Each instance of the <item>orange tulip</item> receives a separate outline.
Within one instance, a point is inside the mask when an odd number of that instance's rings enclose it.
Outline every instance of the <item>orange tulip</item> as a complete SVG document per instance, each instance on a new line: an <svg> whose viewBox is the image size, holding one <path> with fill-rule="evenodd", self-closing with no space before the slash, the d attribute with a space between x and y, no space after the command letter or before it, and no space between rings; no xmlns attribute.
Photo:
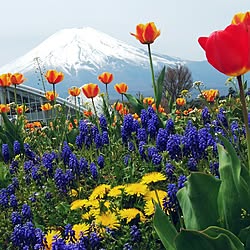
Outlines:
<svg viewBox="0 0 250 250"><path fill-rule="evenodd" d="M58 96L59 95L55 92L54 94L54 91L47 91L45 94L45 98L50 101L54 101Z"/></svg>
<svg viewBox="0 0 250 250"><path fill-rule="evenodd" d="M92 111L91 110L87 110L83 112L84 114L84 116L89 117L93 115Z"/></svg>
<svg viewBox="0 0 250 250"><path fill-rule="evenodd" d="M133 114L132 115L135 120L138 120L140 118L138 114L137 113L135 113Z"/></svg>
<svg viewBox="0 0 250 250"><path fill-rule="evenodd" d="M80 95L80 90L81 92L80 88L74 86L68 89L68 93L72 96L76 97L76 96Z"/></svg>
<svg viewBox="0 0 250 250"><path fill-rule="evenodd" d="M23 77L25 76L24 75L20 73L15 73L13 74L12 74L10 79L12 84L17 85L21 84L27 79Z"/></svg>
<svg viewBox="0 0 250 250"><path fill-rule="evenodd" d="M116 83L114 87L116 91L120 94L125 94L126 93L128 89L128 85L127 84L122 82L123 83L117 84Z"/></svg>
<svg viewBox="0 0 250 250"><path fill-rule="evenodd" d="M176 100L176 104L179 106L184 106L186 104L186 100L183 98L177 98Z"/></svg>
<svg viewBox="0 0 250 250"><path fill-rule="evenodd" d="M246 73L250 70L250 22L249 13L244 15L236 15L233 20L233 23L236 23L228 26L223 30L213 32L209 37L199 37L198 41L200 45L205 51L208 62L215 68L219 71L229 76L239 76Z"/></svg>
<svg viewBox="0 0 250 250"><path fill-rule="evenodd" d="M39 128L43 127L42 126L40 121L35 121L34 123L33 121L33 126Z"/></svg>
<svg viewBox="0 0 250 250"><path fill-rule="evenodd" d="M11 81L11 75L12 77L11 73L8 73L0 75L0 86L3 87L8 87L12 84Z"/></svg>
<svg viewBox="0 0 250 250"><path fill-rule="evenodd" d="M112 82L113 80L113 74L108 72L104 72L98 76L98 80L103 83L106 84L108 84Z"/></svg>
<svg viewBox="0 0 250 250"><path fill-rule="evenodd" d="M119 111L123 109L123 104L119 102L117 102L111 107L113 108L117 111Z"/></svg>
<svg viewBox="0 0 250 250"><path fill-rule="evenodd" d="M160 113L164 113L165 110L164 109L160 104L158 107L158 112ZM156 111L157 109L156 105L154 102L152 105L153 110Z"/></svg>
<svg viewBox="0 0 250 250"><path fill-rule="evenodd" d="M181 113L181 111L180 110L176 110L175 113L175 114L180 115Z"/></svg>
<svg viewBox="0 0 250 250"><path fill-rule="evenodd" d="M91 83L83 85L82 90L84 94L87 98L93 98L97 96L99 94L100 90L97 84Z"/></svg>
<svg viewBox="0 0 250 250"><path fill-rule="evenodd" d="M45 75L45 77L50 84L56 84L60 82L64 79L64 74L62 72L58 72L55 70L48 70Z"/></svg>
<svg viewBox="0 0 250 250"><path fill-rule="evenodd" d="M123 107L123 108L119 110L119 112L121 115L125 115L129 113L129 109L127 107Z"/></svg>
<svg viewBox="0 0 250 250"><path fill-rule="evenodd" d="M25 126L25 128L30 129L34 127L33 123L26 123Z"/></svg>
<svg viewBox="0 0 250 250"><path fill-rule="evenodd" d="M219 96L219 91L214 89L212 89L208 90L202 91L202 94L205 99L209 102L214 102L215 98Z"/></svg>
<svg viewBox="0 0 250 250"><path fill-rule="evenodd" d="M52 109L53 106L49 103L44 103L46 104L41 105L41 109L44 111L48 111Z"/></svg>
<svg viewBox="0 0 250 250"><path fill-rule="evenodd" d="M28 109L23 105L19 105L21 106L17 106L16 110L18 114L22 114L26 112Z"/></svg>
<svg viewBox="0 0 250 250"><path fill-rule="evenodd" d="M8 113L10 110L10 106L7 104L0 104L0 113Z"/></svg>
<svg viewBox="0 0 250 250"><path fill-rule="evenodd" d="M154 98L150 97L145 97L143 100L144 105L145 104L152 105L154 102Z"/></svg>
<svg viewBox="0 0 250 250"><path fill-rule="evenodd" d="M143 44L152 44L155 40L160 34L160 30L157 30L156 26L155 26L154 22L150 22L146 24L140 24L136 26L136 34L132 33L129 33L134 36L135 36L137 40L138 40Z"/></svg>

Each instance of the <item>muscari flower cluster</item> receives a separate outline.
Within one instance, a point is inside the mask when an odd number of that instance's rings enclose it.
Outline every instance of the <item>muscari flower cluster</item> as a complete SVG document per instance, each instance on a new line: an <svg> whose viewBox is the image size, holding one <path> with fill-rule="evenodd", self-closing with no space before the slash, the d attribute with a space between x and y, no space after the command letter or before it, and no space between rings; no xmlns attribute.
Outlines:
<svg viewBox="0 0 250 250"><path fill-rule="evenodd" d="M210 146L216 152L215 146L216 140L211 134L223 130L223 126L230 126L235 142L244 131L236 121L228 125L224 110L220 111L216 120L211 121L211 117L207 109L201 114L205 124L203 128L198 128L190 121L186 124L183 133L176 133L175 125L173 119L168 119L164 128L159 128L159 121L157 116L153 109L149 106L148 110L142 110L141 117L141 123L133 118L131 114L125 115L121 130L121 135L122 141L128 150L124 160L126 166L132 159L131 155L137 148L142 160L149 162L156 166L162 165L163 161L162 153L168 152L168 156L165 167L166 175L170 183L167 187L167 191L169 199L165 201L165 208L173 212L178 209L178 204L176 196L177 191L184 186L186 179L186 175L181 175L178 179L175 174L176 168L173 164L173 159L177 162L187 158L187 169L190 171L196 171L200 160L207 158L207 150ZM53 152L47 152L43 154L41 158L30 148L29 144L24 144L24 153L27 158L23 165L23 170L25 174L24 178L27 185L33 182L40 187L45 180L52 179L59 192L65 193L69 191L78 175L84 177L91 176L96 180L98 176L98 167L103 169L105 161L105 156L101 154L97 157L96 162L89 162L86 158L77 156L72 150L71 146L66 142L64 142L61 152L57 153ZM28 212L19 212L18 209L21 205L15 195L15 189L18 188L18 181L14 176L18 172L20 167L18 161L10 159L8 146L7 144L2 147L2 155L6 163L11 161L10 168L10 173L14 177L11 185L7 188L0 191L0 206L4 209L11 207L13 211L11 218L13 225L13 244L24 247L39 245L39 240L36 241L37 237L30 237L31 242L27 241L22 234L28 230L28 232L35 232L36 228L32 224L32 219L28 220ZM76 138L76 145L78 149L88 149L92 147L96 149L100 149L109 143L109 138L106 119L102 115L99 120L100 129L89 121L83 119L79 123L79 134ZM218 177L218 162L214 161L210 163L210 172ZM73 246L60 239L54 239L54 249L58 245ZM20 143L15 141L13 147L14 156L20 154ZM88 244L98 245L100 240L95 240L95 234L92 234ZM53 194L46 192L49 200ZM60 168L58 165L59 161L64 163ZM31 198L35 203L35 192ZM129 248L130 242L125 246ZM24 239L18 241L17 238Z"/></svg>

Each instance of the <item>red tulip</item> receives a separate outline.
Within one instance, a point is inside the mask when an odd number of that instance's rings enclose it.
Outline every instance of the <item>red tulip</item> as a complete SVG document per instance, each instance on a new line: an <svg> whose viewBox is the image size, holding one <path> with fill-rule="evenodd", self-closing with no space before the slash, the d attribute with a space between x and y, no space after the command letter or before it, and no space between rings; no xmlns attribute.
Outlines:
<svg viewBox="0 0 250 250"><path fill-rule="evenodd" d="M212 33L209 37L199 37L198 41L202 48L205 50L207 59L210 64L219 71L229 76L239 76L246 73L250 70L250 30L246 28L247 23L242 23L242 22L236 25L234 24L229 25L225 30L216 31Z"/></svg>
<svg viewBox="0 0 250 250"><path fill-rule="evenodd" d="M45 77L50 84L56 84L60 82L64 79L64 74L62 72L58 72L55 70L48 70L45 75Z"/></svg>
<svg viewBox="0 0 250 250"><path fill-rule="evenodd" d="M82 88L82 90L84 94L87 98L93 98L97 96L99 94L100 90L97 84L91 83L87 84L85 84Z"/></svg>
<svg viewBox="0 0 250 250"><path fill-rule="evenodd" d="M134 36L135 36L137 40L138 40L143 44L152 44L155 40L160 34L160 30L157 30L156 26L155 26L154 22L150 22L146 24L138 24L136 27L136 33L129 33Z"/></svg>

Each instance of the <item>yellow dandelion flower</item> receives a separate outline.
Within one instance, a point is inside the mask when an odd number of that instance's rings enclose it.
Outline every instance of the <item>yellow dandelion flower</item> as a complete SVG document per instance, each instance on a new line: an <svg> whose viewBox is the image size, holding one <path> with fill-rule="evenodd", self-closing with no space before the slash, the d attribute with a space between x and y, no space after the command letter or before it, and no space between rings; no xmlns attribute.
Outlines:
<svg viewBox="0 0 250 250"><path fill-rule="evenodd" d="M87 212L83 214L82 214L81 218L84 220L89 220L93 218L95 216L93 214L94 210Z"/></svg>
<svg viewBox="0 0 250 250"><path fill-rule="evenodd" d="M147 200L144 207L144 211L145 215L149 216L153 215L155 211L155 207L153 202L152 200L148 200L148 202Z"/></svg>
<svg viewBox="0 0 250 250"><path fill-rule="evenodd" d="M75 224L72 228L75 232L75 237L78 241L79 239L82 235L84 235L88 234L90 227L91 226L85 223L80 223L82 224Z"/></svg>
<svg viewBox="0 0 250 250"><path fill-rule="evenodd" d="M122 190L120 189L124 189L125 186L123 185L119 185L114 187L109 191L108 196L112 197L116 197L121 195L122 194Z"/></svg>
<svg viewBox="0 0 250 250"><path fill-rule="evenodd" d="M150 173L146 173L142 178L140 183L147 184L149 184L153 182L157 182L161 181L166 180L166 176L159 172L152 172Z"/></svg>
<svg viewBox="0 0 250 250"><path fill-rule="evenodd" d="M48 250L51 250L52 248L52 244L54 236L60 236L60 232L55 230L51 230L50 233L49 231L45 237L45 242L46 248L44 249Z"/></svg>
<svg viewBox="0 0 250 250"><path fill-rule="evenodd" d="M84 207L88 202L88 200L86 199L80 199L73 201L71 204L71 205L70 209L73 210Z"/></svg>
<svg viewBox="0 0 250 250"><path fill-rule="evenodd" d="M138 195L136 196L144 195L149 191L147 185L140 183L130 183L132 184L128 184L125 188L125 192L130 195Z"/></svg>
<svg viewBox="0 0 250 250"><path fill-rule="evenodd" d="M127 223L128 223L138 215L140 216L140 221L145 221L145 217L141 211L135 208L127 208L129 209L124 209L120 210L120 215L121 219L126 219Z"/></svg>
<svg viewBox="0 0 250 250"><path fill-rule="evenodd" d="M71 197L75 197L79 194L78 193L75 189L71 189L69 192L69 194Z"/></svg>
<svg viewBox="0 0 250 250"><path fill-rule="evenodd" d="M111 188L111 186L106 184L102 184L98 186L93 190L93 191L89 198L89 200L94 200L100 198L98 199L104 198L105 194L107 194Z"/></svg>
<svg viewBox="0 0 250 250"><path fill-rule="evenodd" d="M167 196L167 192L162 190L152 190L154 191L149 191L149 192L145 194L144 198L145 200L149 200L153 199L154 201L158 202L158 199L159 198L160 202L162 203L164 198ZM157 191L157 195L156 194ZM157 196L159 197L157 198Z"/></svg>
<svg viewBox="0 0 250 250"><path fill-rule="evenodd" d="M111 229L117 229L120 225L120 224L115 214L110 212L106 212L108 213L103 213L97 216L96 217L95 223L100 226L107 227L109 227Z"/></svg>
<svg viewBox="0 0 250 250"><path fill-rule="evenodd" d="M107 208L111 207L110 206L110 201L100 200L89 200L86 205L86 207L91 207L91 209L95 209L97 210L104 206Z"/></svg>
<svg viewBox="0 0 250 250"><path fill-rule="evenodd" d="M99 200L88 200L86 204L86 207L91 207L95 208L95 209L99 207Z"/></svg>

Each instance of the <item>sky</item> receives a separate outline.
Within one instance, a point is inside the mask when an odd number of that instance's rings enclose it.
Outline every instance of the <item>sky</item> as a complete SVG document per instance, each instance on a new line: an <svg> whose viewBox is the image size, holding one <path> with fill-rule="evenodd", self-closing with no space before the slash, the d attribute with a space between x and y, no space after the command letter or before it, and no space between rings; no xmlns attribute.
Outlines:
<svg viewBox="0 0 250 250"><path fill-rule="evenodd" d="M79 28L88 26L100 31L134 46L147 49L129 33L135 31L137 24L142 23L154 22L161 33L160 35L151 47L152 52L160 53L188 60L205 60L205 54L196 40L201 36L209 36L213 31L223 29L230 23L235 13L250 11L250 0L244 0L146 0L57 0L7 0L1 2L0 41L0 67L24 55L37 46L53 34L62 29L69 28Z"/></svg>

